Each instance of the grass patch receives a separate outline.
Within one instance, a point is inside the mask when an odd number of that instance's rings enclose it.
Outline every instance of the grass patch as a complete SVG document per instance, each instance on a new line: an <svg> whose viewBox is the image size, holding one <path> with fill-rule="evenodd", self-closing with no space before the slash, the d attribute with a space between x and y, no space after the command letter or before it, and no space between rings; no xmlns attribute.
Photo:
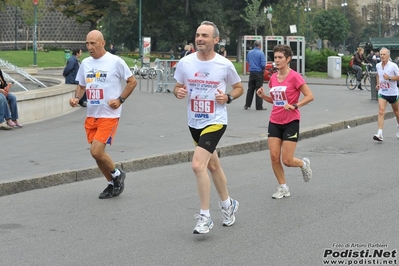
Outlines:
<svg viewBox="0 0 399 266"><path fill-rule="evenodd" d="M306 77L317 78L327 78L328 76L326 72L317 72L311 71L313 72L306 72L305 75Z"/></svg>

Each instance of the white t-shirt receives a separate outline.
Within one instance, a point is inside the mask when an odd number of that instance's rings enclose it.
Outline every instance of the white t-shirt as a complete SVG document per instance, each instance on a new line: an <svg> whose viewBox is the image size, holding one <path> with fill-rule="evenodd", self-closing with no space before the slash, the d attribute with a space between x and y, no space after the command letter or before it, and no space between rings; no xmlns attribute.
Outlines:
<svg viewBox="0 0 399 266"><path fill-rule="evenodd" d="M187 110L188 120L188 125L193 128L200 129L212 124L220 124L227 125L227 111L226 104L217 104L215 97L219 90L226 94L226 85L233 85L241 81L231 61L216 53L213 59L206 61L202 61L197 58L197 53L193 53L182 58L177 65L174 77L178 83L185 84L188 91L188 106Z"/></svg>
<svg viewBox="0 0 399 266"><path fill-rule="evenodd" d="M391 77L394 76L399 76L399 70L398 65L390 61L389 60L383 69L382 64L382 62L377 64L376 67L377 72L379 76L379 89L378 93L382 95L389 96L397 96L399 93L397 85L397 81L393 81L385 80L383 76L385 74L386 74Z"/></svg>
<svg viewBox="0 0 399 266"><path fill-rule="evenodd" d="M123 60L119 57L107 52L101 58L95 59L90 57L83 60L79 68L76 79L82 87L86 87L87 105L87 117L104 118L119 118L122 110L122 104L118 109L114 109L109 106L108 102L113 99L117 99L121 94L128 78L132 76L132 72Z"/></svg>

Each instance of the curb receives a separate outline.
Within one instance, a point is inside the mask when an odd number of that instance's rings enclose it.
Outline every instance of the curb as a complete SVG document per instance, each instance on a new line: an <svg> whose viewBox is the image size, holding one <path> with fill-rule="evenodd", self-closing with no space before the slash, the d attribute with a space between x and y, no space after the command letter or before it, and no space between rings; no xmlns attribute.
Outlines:
<svg viewBox="0 0 399 266"><path fill-rule="evenodd" d="M102 175L97 166L94 167L63 172L59 172L48 175L25 180L16 181L0 184L0 196L4 196L26 191L59 185L102 177ZM172 165L182 163L190 162L195 151L192 150L167 154L163 154L139 159L115 162L116 166L121 168L126 172L134 172L162 166ZM347 129L348 126L353 127L377 121L378 115L373 115L369 116L358 116L348 120L341 121L331 124L322 124L307 128L300 132L300 140L314 137L340 130ZM224 157L244 154L266 150L268 149L267 139L263 139L257 141L247 142L226 146L219 147L217 150L219 157ZM393 118L395 114L391 111L385 113L385 119Z"/></svg>

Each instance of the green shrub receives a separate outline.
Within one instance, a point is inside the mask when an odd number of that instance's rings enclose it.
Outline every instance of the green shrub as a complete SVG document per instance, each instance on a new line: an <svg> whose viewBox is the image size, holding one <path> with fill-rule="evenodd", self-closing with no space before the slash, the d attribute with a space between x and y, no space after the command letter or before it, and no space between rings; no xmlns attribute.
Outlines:
<svg viewBox="0 0 399 266"><path fill-rule="evenodd" d="M333 56L338 56L338 53L332 50L326 49L311 51L310 49L306 49L305 54L305 72L327 72L328 57ZM346 74L350 68L349 63L351 56L342 56L341 59L341 72L342 74Z"/></svg>

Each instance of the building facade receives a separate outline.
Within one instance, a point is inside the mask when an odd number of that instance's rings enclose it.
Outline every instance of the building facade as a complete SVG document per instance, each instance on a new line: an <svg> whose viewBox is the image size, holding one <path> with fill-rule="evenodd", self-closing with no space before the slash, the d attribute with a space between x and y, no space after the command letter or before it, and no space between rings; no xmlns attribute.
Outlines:
<svg viewBox="0 0 399 266"><path fill-rule="evenodd" d="M48 11L46 10L41 20L37 22L36 37L38 49L45 49L52 48L63 49L84 48L86 36L90 29L90 23L78 24L74 18L68 18L58 11ZM32 48L34 31L34 27L26 25L22 18L22 13L19 7L6 6L4 11L0 12L0 16L2 19L0 21L0 50L15 50L26 49L26 47ZM45 1L46 9L52 5L52 0L40 0Z"/></svg>

